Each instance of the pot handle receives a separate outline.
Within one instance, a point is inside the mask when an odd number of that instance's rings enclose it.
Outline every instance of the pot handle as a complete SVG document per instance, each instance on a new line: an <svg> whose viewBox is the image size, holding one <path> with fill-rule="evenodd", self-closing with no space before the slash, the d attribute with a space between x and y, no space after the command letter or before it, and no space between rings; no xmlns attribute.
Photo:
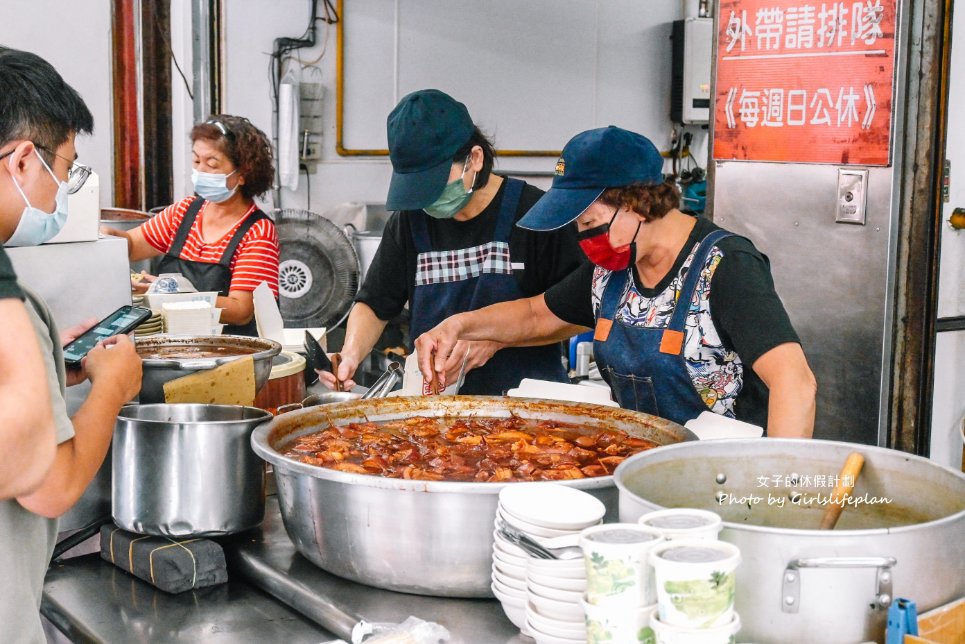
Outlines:
<svg viewBox="0 0 965 644"><path fill-rule="evenodd" d="M800 568L827 568L831 569L848 568L877 568L876 588L873 606L879 610L887 608L892 603L892 574L891 569L898 561L893 557L817 557L794 559L788 563L783 574L781 610L786 613L798 613L800 603Z"/></svg>

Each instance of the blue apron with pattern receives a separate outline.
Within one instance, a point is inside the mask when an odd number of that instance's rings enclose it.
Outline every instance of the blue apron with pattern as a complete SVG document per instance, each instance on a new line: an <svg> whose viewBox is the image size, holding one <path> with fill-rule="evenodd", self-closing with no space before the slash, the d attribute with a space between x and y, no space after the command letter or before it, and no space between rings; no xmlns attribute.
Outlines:
<svg viewBox="0 0 965 644"><path fill-rule="evenodd" d="M509 248L509 240L524 182L506 177L493 241L477 247L447 251L432 251L427 224L428 215L420 212L409 213L413 238L418 257L413 298L410 304L410 335L413 339L455 314L525 297L513 274ZM559 343L537 347L506 348L496 352L484 366L467 372L459 394L501 395L507 390L517 386L524 377L564 382L568 381L562 365Z"/></svg>
<svg viewBox="0 0 965 644"><path fill-rule="evenodd" d="M616 400L621 407L651 414L682 424L710 409L696 389L688 371L684 351L687 318L701 272L715 244L733 233L717 230L705 236L695 252L677 296L673 312L666 327L637 327L615 319L626 289L632 268L612 273L602 295L594 337L594 356L603 377L610 386Z"/></svg>

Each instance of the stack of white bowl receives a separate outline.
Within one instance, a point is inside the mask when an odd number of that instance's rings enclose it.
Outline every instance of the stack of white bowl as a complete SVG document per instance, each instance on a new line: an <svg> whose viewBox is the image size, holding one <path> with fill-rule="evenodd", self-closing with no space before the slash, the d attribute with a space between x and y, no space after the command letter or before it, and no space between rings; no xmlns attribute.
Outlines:
<svg viewBox="0 0 965 644"><path fill-rule="evenodd" d="M532 556L501 536L497 530L494 535L493 591L500 600L509 619L539 644L573 644L585 642L586 636L584 617L580 601L585 590L586 574L582 556L575 548L568 554L574 558L543 559ZM578 546L578 535L584 528L601 523L606 510L602 502L591 495L573 488L551 483L519 483L505 487L500 495L496 526L502 522L511 530L524 534L547 548Z"/></svg>

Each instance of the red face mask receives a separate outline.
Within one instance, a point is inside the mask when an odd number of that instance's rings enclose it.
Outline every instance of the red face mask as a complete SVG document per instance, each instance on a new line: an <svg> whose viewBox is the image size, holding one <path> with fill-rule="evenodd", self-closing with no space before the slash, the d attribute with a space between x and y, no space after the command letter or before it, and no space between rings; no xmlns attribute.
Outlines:
<svg viewBox="0 0 965 644"><path fill-rule="evenodd" d="M610 271L615 271L627 269L635 257L635 241L615 249L610 243L609 234L610 227L619 210L616 210L609 223L592 228L579 233L577 237L579 245L590 261L594 264ZM634 235L634 239L639 231L640 223Z"/></svg>

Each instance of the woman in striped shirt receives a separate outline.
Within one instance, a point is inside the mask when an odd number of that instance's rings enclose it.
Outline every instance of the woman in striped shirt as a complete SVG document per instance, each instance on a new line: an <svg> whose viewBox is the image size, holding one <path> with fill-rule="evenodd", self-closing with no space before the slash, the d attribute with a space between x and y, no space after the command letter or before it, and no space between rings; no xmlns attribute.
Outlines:
<svg viewBox="0 0 965 644"><path fill-rule="evenodd" d="M196 194L173 204L147 222L128 232L110 229L103 232L127 238L130 260L135 261L163 255L158 267L159 273L182 273L200 291L218 291L217 307L222 309L221 320L227 333L257 336L254 318L253 291L264 280L278 298L279 241L274 223L257 207L253 198L270 189L274 174L271 147L266 135L244 118L218 114L191 131L193 159L192 179Z"/></svg>

